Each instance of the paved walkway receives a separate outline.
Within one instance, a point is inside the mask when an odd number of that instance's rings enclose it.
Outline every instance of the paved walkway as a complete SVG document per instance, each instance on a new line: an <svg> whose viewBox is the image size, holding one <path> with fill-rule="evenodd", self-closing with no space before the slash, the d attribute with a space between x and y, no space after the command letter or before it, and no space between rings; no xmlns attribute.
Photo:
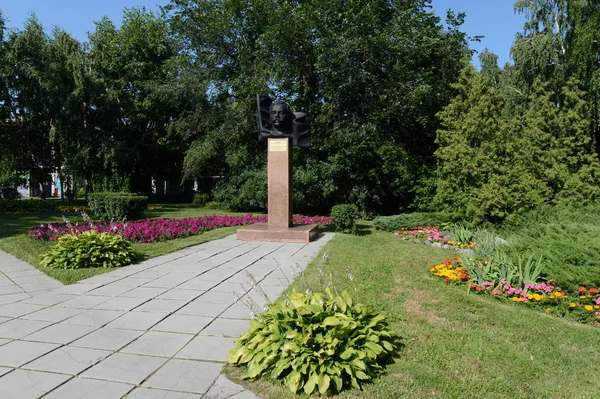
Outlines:
<svg viewBox="0 0 600 399"><path fill-rule="evenodd" d="M186 249L84 280L69 286L64 286L42 274L31 266L0 252L0 399L46 398L50 399L95 398L151 398L256 399L255 395L225 378L221 370L235 339L249 328L250 310L240 302L235 303L234 293L243 293L242 285L249 287L248 272L253 276L271 299L277 298L288 284L285 276L292 277L292 267L305 267L318 253L332 235L326 234L311 244L240 242L232 236ZM264 306L267 301L250 292L258 307Z"/></svg>

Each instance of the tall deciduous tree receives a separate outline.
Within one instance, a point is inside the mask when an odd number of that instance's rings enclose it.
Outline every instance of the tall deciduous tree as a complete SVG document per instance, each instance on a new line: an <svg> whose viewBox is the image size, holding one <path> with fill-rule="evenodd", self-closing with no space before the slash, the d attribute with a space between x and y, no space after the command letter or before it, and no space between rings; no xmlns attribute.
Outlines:
<svg viewBox="0 0 600 399"><path fill-rule="evenodd" d="M313 119L313 147L308 151L295 149L295 180L297 205L306 210L326 210L335 203L356 202L363 210L396 211L410 203L415 181L435 150L434 138L437 122L434 115L452 96L451 83L455 80L467 54L465 35L458 30L462 16L449 15L449 30L442 27L438 18L429 11L429 1L306 1L288 2L261 0L250 3L237 0L208 1L198 0L175 0L167 7L174 29L182 36L194 58L198 81L206 82L210 111L201 108L206 123L194 125L198 136L186 155L186 179L214 174L224 177L218 190L219 198L234 207L265 207L265 150L256 143L255 121L256 93L266 93L289 100L294 110L308 112Z"/></svg>

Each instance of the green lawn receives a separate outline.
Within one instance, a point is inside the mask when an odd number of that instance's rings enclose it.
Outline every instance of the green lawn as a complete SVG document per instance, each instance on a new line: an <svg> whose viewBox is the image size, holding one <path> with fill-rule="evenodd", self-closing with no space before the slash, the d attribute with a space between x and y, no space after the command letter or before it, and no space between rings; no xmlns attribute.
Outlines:
<svg viewBox="0 0 600 399"><path fill-rule="evenodd" d="M41 213L39 214L7 215L0 215L0 250L7 252L31 264L50 276L66 284L71 284L85 278L110 271L115 269L90 268L86 269L66 270L41 267L39 263L41 254L47 251L54 243L30 239L27 235L27 230L42 223L63 222L63 215L59 213ZM158 256L184 248L227 236L236 232L237 227L229 227L214 230L189 237L153 243L133 243L133 247L140 255L142 259L146 259ZM222 215L235 213L198 207L187 204L166 204L157 209L146 211L146 218L170 218L199 217L213 214ZM80 214L64 214L72 223L83 222Z"/></svg>
<svg viewBox="0 0 600 399"><path fill-rule="evenodd" d="M516 304L501 302L491 297L467 294L465 286L450 286L429 274L428 267L456 253L397 240L391 233L374 231L363 236L337 235L325 248L335 275L334 280L338 289L347 288L356 299L386 313L392 326L402 338L405 347L387 373L361 392L348 392L338 395L340 399L361 398L597 398L600 391L600 364L596 361L600 344L599 328L579 324L571 320L558 318ZM282 386L262 380L251 382L240 382L241 369L227 367L227 375L267 398L285 399L297 397ZM310 282L318 282L319 257L306 269ZM349 266L355 278L351 283L344 268ZM296 281L293 285L304 292L303 283Z"/></svg>

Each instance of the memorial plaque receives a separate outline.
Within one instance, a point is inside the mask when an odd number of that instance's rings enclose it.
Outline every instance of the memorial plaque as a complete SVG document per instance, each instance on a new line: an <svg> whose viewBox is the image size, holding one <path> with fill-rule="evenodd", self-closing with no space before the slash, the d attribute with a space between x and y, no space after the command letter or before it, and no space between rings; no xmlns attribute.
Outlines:
<svg viewBox="0 0 600 399"><path fill-rule="evenodd" d="M287 151L288 147L288 139L272 139L268 141L269 147L269 152L283 152Z"/></svg>

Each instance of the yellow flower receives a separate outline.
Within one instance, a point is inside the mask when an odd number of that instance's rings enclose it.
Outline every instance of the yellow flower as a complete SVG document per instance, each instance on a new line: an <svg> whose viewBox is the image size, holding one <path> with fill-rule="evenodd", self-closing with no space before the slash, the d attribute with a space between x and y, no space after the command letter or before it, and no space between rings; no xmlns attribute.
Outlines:
<svg viewBox="0 0 600 399"><path fill-rule="evenodd" d="M537 294L533 294L533 299L536 299L534 300L539 301L543 299L544 298L540 295L536 293Z"/></svg>
<svg viewBox="0 0 600 399"><path fill-rule="evenodd" d="M581 296L578 298L583 299L587 298L585 297L587 296Z"/></svg>
<svg viewBox="0 0 600 399"><path fill-rule="evenodd" d="M600 309L600 305L595 305L594 308L596 309Z"/></svg>
<svg viewBox="0 0 600 399"><path fill-rule="evenodd" d="M593 306L589 305L586 305L585 308L586 311L593 311Z"/></svg>
<svg viewBox="0 0 600 399"><path fill-rule="evenodd" d="M549 308L546 308L545 311L547 312L549 312L553 309Z"/></svg>
<svg viewBox="0 0 600 399"><path fill-rule="evenodd" d="M512 297L512 301L516 302L520 302L519 301L521 298L514 296L516 297Z"/></svg>
<svg viewBox="0 0 600 399"><path fill-rule="evenodd" d="M575 303L571 302L569 305L570 308L573 308L577 306Z"/></svg>
<svg viewBox="0 0 600 399"><path fill-rule="evenodd" d="M528 294L528 299L530 300L534 298L534 297L532 294Z"/></svg>

